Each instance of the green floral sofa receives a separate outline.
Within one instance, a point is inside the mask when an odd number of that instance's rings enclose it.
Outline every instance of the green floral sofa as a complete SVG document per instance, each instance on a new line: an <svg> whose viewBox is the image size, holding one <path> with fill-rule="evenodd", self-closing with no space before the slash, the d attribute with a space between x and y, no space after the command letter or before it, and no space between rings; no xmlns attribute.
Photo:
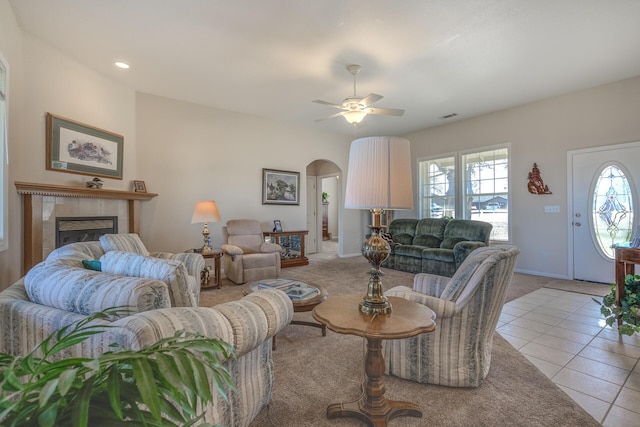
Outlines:
<svg viewBox="0 0 640 427"><path fill-rule="evenodd" d="M382 263L383 267L415 273L428 273L443 276L451 277L470 253L477 248L488 246L492 228L492 224L480 221L455 219L437 218L415 219L401 218L392 221L383 237L391 244L391 255Z"/></svg>

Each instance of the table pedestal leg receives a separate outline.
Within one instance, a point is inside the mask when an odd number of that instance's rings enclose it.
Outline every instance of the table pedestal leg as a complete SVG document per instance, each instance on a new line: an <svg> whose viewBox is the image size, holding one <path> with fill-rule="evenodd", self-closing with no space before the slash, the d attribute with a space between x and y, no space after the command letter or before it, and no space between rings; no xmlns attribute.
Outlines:
<svg viewBox="0 0 640 427"><path fill-rule="evenodd" d="M400 416L407 416L422 417L422 413L416 404L409 402L389 400L384 397L385 387L382 380L385 370L381 339L367 338L367 352L365 364L366 379L363 384L364 394L361 398L354 402L330 404L327 409L327 419L347 417L353 417L361 420L375 427L386 426L388 420Z"/></svg>

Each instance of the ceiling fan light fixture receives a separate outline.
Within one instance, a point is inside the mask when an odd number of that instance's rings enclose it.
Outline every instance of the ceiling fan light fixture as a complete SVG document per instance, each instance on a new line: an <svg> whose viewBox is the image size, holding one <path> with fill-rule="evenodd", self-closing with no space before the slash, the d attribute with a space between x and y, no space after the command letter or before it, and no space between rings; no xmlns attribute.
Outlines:
<svg viewBox="0 0 640 427"><path fill-rule="evenodd" d="M353 125L358 124L364 119L367 114L367 112L366 111L358 110L351 110L342 114L345 119L348 123L353 124Z"/></svg>

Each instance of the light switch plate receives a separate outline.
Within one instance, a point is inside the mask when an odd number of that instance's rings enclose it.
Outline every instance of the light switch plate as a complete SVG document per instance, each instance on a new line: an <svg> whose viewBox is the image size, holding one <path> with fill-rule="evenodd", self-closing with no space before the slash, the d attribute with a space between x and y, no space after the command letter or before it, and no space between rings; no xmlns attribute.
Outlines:
<svg viewBox="0 0 640 427"><path fill-rule="evenodd" d="M544 212L547 213L559 213L560 211L560 206L556 205L546 205L544 208Z"/></svg>

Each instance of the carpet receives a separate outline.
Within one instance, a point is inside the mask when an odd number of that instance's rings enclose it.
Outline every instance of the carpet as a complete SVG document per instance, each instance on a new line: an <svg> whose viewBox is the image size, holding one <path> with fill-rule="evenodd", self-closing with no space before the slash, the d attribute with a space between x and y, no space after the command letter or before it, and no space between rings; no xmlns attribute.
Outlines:
<svg viewBox="0 0 640 427"><path fill-rule="evenodd" d="M463 389L420 384L385 375L386 395L389 399L406 400L417 403L423 412L423 418L401 417L390 421L389 426L599 426L597 422L498 334L495 333L490 373L479 388ZM319 329L298 325L289 325L278 336L278 347L273 354L275 366L275 385L272 403L261 411L251 425L252 427L275 426L281 427L316 426L363 426L361 421L347 418L332 420L326 420L326 407L331 403L352 401L359 397L364 376L365 339L351 335L343 335L328 331L326 337L322 337ZM312 257L309 265L282 270L282 276L306 281L325 287L331 295L364 292L368 279L368 263L361 257L345 258ZM507 297L509 301L544 286L553 285L563 281L516 273ZM206 290L201 293L201 306L208 306L242 297L241 287L224 280L220 290ZM397 285L411 286L414 274L386 269L383 281L385 290ZM311 313L295 313L298 320L312 320ZM588 290L581 287L582 282L569 282L577 289Z"/></svg>

